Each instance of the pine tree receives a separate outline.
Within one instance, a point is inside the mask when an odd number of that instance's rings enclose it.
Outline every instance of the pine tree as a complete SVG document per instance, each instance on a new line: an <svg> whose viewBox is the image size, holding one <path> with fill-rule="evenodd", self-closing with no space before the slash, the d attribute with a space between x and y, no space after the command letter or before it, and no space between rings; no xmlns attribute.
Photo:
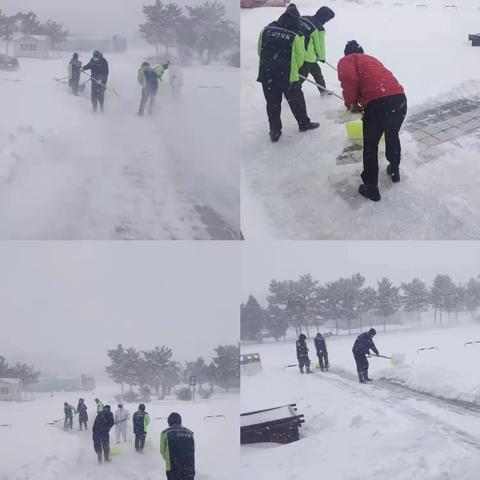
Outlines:
<svg viewBox="0 0 480 480"><path fill-rule="evenodd" d="M6 46L6 54L8 55L9 51L9 47L14 37L14 34L18 31L17 22L17 16L8 16L3 14L0 9L0 39L5 42Z"/></svg>
<svg viewBox="0 0 480 480"><path fill-rule="evenodd" d="M31 11L27 13L19 12L16 16L19 27L20 32L26 35L37 35L42 34L41 29L40 23L37 16L34 12Z"/></svg>
<svg viewBox="0 0 480 480"><path fill-rule="evenodd" d="M471 278L466 284L464 288L463 302L467 311L469 312L472 318L475 318L477 311L480 306L480 280L477 278Z"/></svg>
<svg viewBox="0 0 480 480"><path fill-rule="evenodd" d="M394 287L388 278L384 278L377 282L378 286L378 290L376 307L376 313L383 317L384 322L383 324L385 332L386 330L387 318L397 312L400 308L399 287Z"/></svg>
<svg viewBox="0 0 480 480"><path fill-rule="evenodd" d="M144 366L146 378L146 383L154 389L156 394L159 394L165 371L170 365L172 361L171 360L173 354L171 349L165 346L156 346L155 348L142 352L145 362Z"/></svg>
<svg viewBox="0 0 480 480"><path fill-rule="evenodd" d="M458 300L459 292L457 287L452 280L449 275L439 274L435 278L430 290L430 295L431 303L434 308L434 324L437 325L437 312L439 313L438 324L442 325L442 315L444 311L450 312L455 310Z"/></svg>
<svg viewBox="0 0 480 480"><path fill-rule="evenodd" d="M377 293L375 289L371 287L366 287L360 290L359 305L359 315L360 321L363 317L363 315L367 315L369 322L370 329L372 326L372 313L374 310L377 303ZM360 323L360 330L362 330L362 326Z"/></svg>
<svg viewBox="0 0 480 480"><path fill-rule="evenodd" d="M281 338L285 338L289 325L287 316L285 311L275 306L269 306L266 317L266 325L265 327L269 334L277 341Z"/></svg>
<svg viewBox="0 0 480 480"><path fill-rule="evenodd" d="M156 49L157 58L159 54L158 46L161 45L165 46L167 50L167 57L169 54L169 48L177 43L180 28L184 17L182 9L174 3L165 4L160 0L156 0L155 4L143 6L143 12L146 18L146 23L139 25L140 31L148 43L153 44Z"/></svg>
<svg viewBox="0 0 480 480"><path fill-rule="evenodd" d="M240 380L240 350L238 346L234 345L218 345L215 350L217 356L213 359L216 369L216 378L219 385L227 391L231 388L238 388Z"/></svg>
<svg viewBox="0 0 480 480"><path fill-rule="evenodd" d="M429 294L427 287L424 282L423 282L417 278L408 283L401 283L401 288L404 293L401 299L403 305L403 309L407 312L413 312L417 315L417 319L421 321L421 313L427 311L430 305Z"/></svg>
<svg viewBox="0 0 480 480"><path fill-rule="evenodd" d="M241 340L252 340L257 339L259 335L265 326L266 320L266 314L256 299L251 295L250 295L246 304L241 306L240 326L241 332Z"/></svg>
<svg viewBox="0 0 480 480"><path fill-rule="evenodd" d="M59 44L65 42L65 41L69 34L69 30L63 28L63 25L54 21L49 19L47 22L39 27L39 31L50 39L50 45L52 50L55 51L55 47Z"/></svg>

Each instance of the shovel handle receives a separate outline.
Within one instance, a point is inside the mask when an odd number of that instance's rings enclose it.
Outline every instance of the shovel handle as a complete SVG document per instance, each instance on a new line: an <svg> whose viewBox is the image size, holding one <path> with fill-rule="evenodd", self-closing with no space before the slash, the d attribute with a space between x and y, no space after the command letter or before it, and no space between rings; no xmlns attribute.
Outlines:
<svg viewBox="0 0 480 480"><path fill-rule="evenodd" d="M330 90L326 88L321 85L317 84L315 81L311 80L304 76L300 74L299 73L299 77L305 81L317 86L320 89L338 98L343 102L344 100L341 96Z"/></svg>

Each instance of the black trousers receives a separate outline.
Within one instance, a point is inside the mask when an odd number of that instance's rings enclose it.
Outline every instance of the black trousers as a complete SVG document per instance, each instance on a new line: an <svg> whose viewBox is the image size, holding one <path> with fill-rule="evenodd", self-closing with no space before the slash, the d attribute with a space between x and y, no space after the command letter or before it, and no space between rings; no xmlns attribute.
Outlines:
<svg viewBox="0 0 480 480"><path fill-rule="evenodd" d="M93 437L94 449L97 454L98 458L101 459L103 453L105 460L108 460L110 456L110 450L109 433L105 436L95 435Z"/></svg>
<svg viewBox="0 0 480 480"><path fill-rule="evenodd" d="M307 114L304 96L299 82L295 82L285 86L270 85L262 83L263 90L266 101L267 112L270 128L270 132L275 133L281 132L282 128L281 115L281 102L284 95L300 128L301 127L309 124L310 120Z"/></svg>
<svg viewBox="0 0 480 480"><path fill-rule="evenodd" d="M194 478L195 474L190 474L172 471L168 471L167 473L166 471L167 479L168 480L194 480Z"/></svg>
<svg viewBox="0 0 480 480"><path fill-rule="evenodd" d="M314 78L315 82L325 88L326 86L325 80L322 72L320 67L318 63L309 62L305 62L299 70L300 75L307 77L311 74ZM322 94L326 93L322 89L318 88L319 92ZM305 81L302 79L299 80L301 84Z"/></svg>
<svg viewBox="0 0 480 480"><path fill-rule="evenodd" d="M322 371L327 370L328 370L329 366L328 354L326 353L317 353L317 355L319 362L320 367Z"/></svg>
<svg viewBox="0 0 480 480"><path fill-rule="evenodd" d="M84 426L86 431L87 429L87 421L89 420L80 417L79 420L79 426L80 430L82 430L82 426Z"/></svg>
<svg viewBox="0 0 480 480"><path fill-rule="evenodd" d="M153 112L157 90L146 87L142 88L141 99L138 114L143 116L147 102L149 102L148 109L148 113L151 115Z"/></svg>
<svg viewBox="0 0 480 480"><path fill-rule="evenodd" d="M407 113L407 100L405 94L400 94L382 98L369 102L365 108L363 118L363 139L364 143L363 154L363 165L364 169L361 175L364 184L373 185L378 186L378 174L379 170L378 161L378 145L383 134L385 134L386 156L387 160L394 169L398 169L400 164L401 154L401 146L399 138L399 132Z"/></svg>
<svg viewBox="0 0 480 480"><path fill-rule="evenodd" d="M369 364L368 359L367 359L365 354L362 354L354 351L353 353L357 368L357 371L361 380L363 376L364 378L368 378L368 372Z"/></svg>
<svg viewBox="0 0 480 480"><path fill-rule="evenodd" d="M96 110L98 103L103 109L105 94L106 84L99 80L92 80L91 89L91 99L93 107Z"/></svg>
<svg viewBox="0 0 480 480"><path fill-rule="evenodd" d="M143 434L135 434L135 449L138 451L143 451L145 444L146 437L146 433L141 433Z"/></svg>
<svg viewBox="0 0 480 480"><path fill-rule="evenodd" d="M299 357L298 360L299 364L299 368L302 373L305 366L308 372L310 369L310 365L311 363L309 358L307 357Z"/></svg>

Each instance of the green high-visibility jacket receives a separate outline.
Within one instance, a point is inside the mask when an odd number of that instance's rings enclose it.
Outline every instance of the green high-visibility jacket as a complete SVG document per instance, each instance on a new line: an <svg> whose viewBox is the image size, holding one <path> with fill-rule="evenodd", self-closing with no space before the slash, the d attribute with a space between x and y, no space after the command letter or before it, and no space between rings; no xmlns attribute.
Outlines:
<svg viewBox="0 0 480 480"><path fill-rule="evenodd" d="M104 405L100 400L97 405L97 414L103 411L104 409Z"/></svg>
<svg viewBox="0 0 480 480"><path fill-rule="evenodd" d="M141 87L145 88L147 84L146 74L145 76L144 68L139 68L137 76L137 80ZM156 74L159 81L162 81L163 73L164 73L164 69L161 65L157 65L153 70L154 70Z"/></svg>
<svg viewBox="0 0 480 480"><path fill-rule="evenodd" d="M267 82L272 85L299 81L299 70L305 60L305 45L303 37L278 25L278 22L274 22L262 30L259 36L258 45L258 54L260 58L259 73L256 81L263 83Z"/></svg>

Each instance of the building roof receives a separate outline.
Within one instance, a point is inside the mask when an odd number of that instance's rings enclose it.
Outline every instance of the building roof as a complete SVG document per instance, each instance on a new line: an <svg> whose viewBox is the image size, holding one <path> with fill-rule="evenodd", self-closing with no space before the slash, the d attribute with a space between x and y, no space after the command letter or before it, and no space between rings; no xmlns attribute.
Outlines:
<svg viewBox="0 0 480 480"><path fill-rule="evenodd" d="M15 40L19 41L27 39L33 39L39 41L49 41L49 37L45 35L38 35L24 34L26 35L22 35L15 38Z"/></svg>
<svg viewBox="0 0 480 480"><path fill-rule="evenodd" d="M22 383L21 379L15 378L0 378L0 383L5 383L11 385L16 385L21 386L22 384Z"/></svg>

